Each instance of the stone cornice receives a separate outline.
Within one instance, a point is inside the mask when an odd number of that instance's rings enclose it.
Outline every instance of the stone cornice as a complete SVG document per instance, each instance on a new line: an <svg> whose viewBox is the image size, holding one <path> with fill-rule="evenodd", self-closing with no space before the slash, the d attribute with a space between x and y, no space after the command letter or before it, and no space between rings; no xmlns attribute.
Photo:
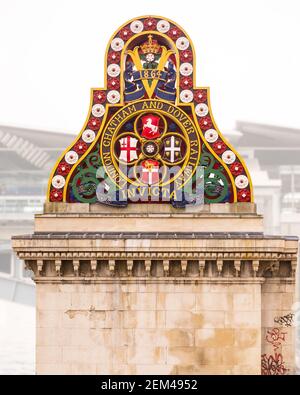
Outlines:
<svg viewBox="0 0 300 395"><path fill-rule="evenodd" d="M297 258L296 253L258 252L216 252L212 251L198 252L184 251L178 252L166 251L150 252L132 251L128 252L122 251L98 251L92 252L74 251L70 252L38 251L23 251L20 249L15 248L17 254L20 259L29 260L44 259L42 260L60 259L65 260L78 258L82 260L95 259L105 260L108 259L115 259L119 260L126 259L133 259L137 260L144 259L169 259L173 260L180 259L187 259L191 260L198 259L213 260L217 259L228 260L233 260L237 259L244 260L280 260L284 261L289 260L296 260Z"/></svg>
<svg viewBox="0 0 300 395"><path fill-rule="evenodd" d="M296 256L289 254L280 256L268 253L260 258L256 255L242 254L236 255L228 253L218 254L191 253L185 255L181 253L175 254L171 252L158 254L150 253L115 254L110 252L92 253L49 253L45 252L39 253L19 252L18 256L25 261L26 267L34 272L36 281L41 277L56 277L60 278L67 277L71 282L71 278L83 278L140 277L150 278L167 277L199 278L210 277L216 278L253 277L278 277L283 278L294 277L297 264Z"/></svg>

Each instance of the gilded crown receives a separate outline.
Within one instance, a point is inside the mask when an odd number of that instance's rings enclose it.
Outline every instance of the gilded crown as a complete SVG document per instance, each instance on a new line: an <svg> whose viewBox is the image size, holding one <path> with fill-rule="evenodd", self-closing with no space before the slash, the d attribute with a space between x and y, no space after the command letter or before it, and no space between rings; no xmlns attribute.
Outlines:
<svg viewBox="0 0 300 395"><path fill-rule="evenodd" d="M152 35L149 35L148 37L148 41L144 43L140 46L141 49L144 54L151 53L156 54L160 52L161 47L158 43L157 41L152 39Z"/></svg>

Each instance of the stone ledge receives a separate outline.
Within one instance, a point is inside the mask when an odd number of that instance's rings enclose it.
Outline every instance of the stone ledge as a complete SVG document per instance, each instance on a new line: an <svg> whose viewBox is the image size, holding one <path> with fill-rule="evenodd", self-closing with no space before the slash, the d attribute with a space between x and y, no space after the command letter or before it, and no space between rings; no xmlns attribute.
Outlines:
<svg viewBox="0 0 300 395"><path fill-rule="evenodd" d="M236 285L245 284L264 284L266 279L264 277L234 278L236 277L220 278L204 277L200 278L186 277L165 277L161 278L137 277L114 277L110 278L106 277L99 277L95 278L85 277L76 277L72 278L68 277L40 277L36 279L36 283L49 284L80 284L84 285L97 284L142 284L174 284L178 285L191 284L197 285L204 284L218 284L227 285L238 284ZM282 280L294 284L296 279L292 278L286 278L282 279L274 279L275 284Z"/></svg>
<svg viewBox="0 0 300 395"><path fill-rule="evenodd" d="M204 204L199 206L187 205L186 208L174 208L170 203L162 204L139 204L137 203L129 205L125 207L115 207L102 204L77 203L47 202L44 205L44 214L73 214L78 213L82 214L95 213L110 214L114 213L118 214L127 214L131 213L140 215L144 213L158 214L167 213L181 214L185 212L194 213L208 213L215 214L219 213L224 214L256 214L256 203L224 203Z"/></svg>
<svg viewBox="0 0 300 395"><path fill-rule="evenodd" d="M250 237L246 236L237 238L231 237L216 237L182 238L178 237L154 238L125 238L122 236L115 238L90 237L90 234L86 234L79 238L75 237L60 237L54 234L23 237L14 236L12 242L13 247L18 254L24 254L25 259L39 256L47 258L59 257L64 258L77 256L83 258L101 258L118 257L125 258L130 257L138 259L143 257L148 258L158 259L165 256L172 257L180 257L210 259L214 258L214 254L219 254L218 256L226 258L247 259L278 259L284 257L287 259L296 259L298 248L298 239L285 237L270 237L266 238L261 235Z"/></svg>
<svg viewBox="0 0 300 395"><path fill-rule="evenodd" d="M104 231L109 232L120 232L124 233L133 232L174 232L174 230L184 232L202 232L206 229L206 232L229 232L234 229L237 232L263 232L263 224L262 217L252 215L247 217L239 215L231 215L230 218L225 218L224 215L214 215L204 217L190 216L192 215L177 217L147 216L143 218L139 216L133 217L128 217L123 214L117 217L107 216L83 216L77 217L73 215L68 216L64 215L54 217L50 217L43 215L35 218L35 232L46 232L50 233L65 232L72 232L76 230L79 232L91 232L95 233Z"/></svg>
<svg viewBox="0 0 300 395"><path fill-rule="evenodd" d="M127 232L125 233L115 232L55 232L51 233L45 232L34 232L33 234L12 236L12 240L28 240L57 239L132 239L246 239L264 239L269 240L273 239L278 240L288 240L297 241L299 240L298 236L267 235L261 232L209 232L211 233L203 232L178 232L174 233L166 232L138 232Z"/></svg>
<svg viewBox="0 0 300 395"><path fill-rule="evenodd" d="M72 233L75 229L79 232L100 233L108 232L113 233L121 232L126 233L136 232L147 233L159 232L160 233L171 233L177 230L180 232L200 233L204 231L216 233L217 232L225 233L230 231L250 233L261 233L263 230L263 216L256 214L256 205L248 203L220 204L215 204L191 207L183 209L176 209L169 205L142 204L129 206L121 209L98 205L91 210L92 205L85 205L83 210L80 205L59 203L63 206L50 204L51 211L46 203L45 214L37 214L35 217L35 233L58 233L63 232Z"/></svg>

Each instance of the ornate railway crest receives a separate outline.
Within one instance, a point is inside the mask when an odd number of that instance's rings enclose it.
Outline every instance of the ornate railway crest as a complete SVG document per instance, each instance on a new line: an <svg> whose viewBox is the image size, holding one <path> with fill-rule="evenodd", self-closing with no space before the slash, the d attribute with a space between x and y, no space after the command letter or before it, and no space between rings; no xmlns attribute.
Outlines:
<svg viewBox="0 0 300 395"><path fill-rule="evenodd" d="M51 174L48 197L49 201L86 202L100 202L110 204L125 204L138 201L148 202L153 201L179 203L183 204L204 200L196 198L202 194L206 203L223 202L252 201L252 188L249 173L239 155L221 135L213 119L210 106L208 88L199 88L195 87L194 50L191 40L180 26L169 20L160 17L146 16L128 22L118 29L109 42L105 60L106 74L105 89L92 89L90 110L85 125L75 142L62 155ZM191 199L191 194L197 197Z"/></svg>

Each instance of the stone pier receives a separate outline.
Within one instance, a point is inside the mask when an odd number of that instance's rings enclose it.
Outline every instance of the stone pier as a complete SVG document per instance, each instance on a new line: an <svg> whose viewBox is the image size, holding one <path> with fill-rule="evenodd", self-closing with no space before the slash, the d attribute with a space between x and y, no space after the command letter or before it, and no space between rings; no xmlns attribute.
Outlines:
<svg viewBox="0 0 300 395"><path fill-rule="evenodd" d="M282 374L292 374L294 370L293 304L294 300L298 242L296 237L268 236L263 233L262 217L256 214L256 206L252 203L214 204L191 209L173 209L170 205L137 204L120 209L93 204L47 203L43 214L35 216L35 234L13 237L13 247L17 254L34 273L37 293L37 339L36 370L38 374L49 373L82 374L235 374L266 374L272 369Z"/></svg>

